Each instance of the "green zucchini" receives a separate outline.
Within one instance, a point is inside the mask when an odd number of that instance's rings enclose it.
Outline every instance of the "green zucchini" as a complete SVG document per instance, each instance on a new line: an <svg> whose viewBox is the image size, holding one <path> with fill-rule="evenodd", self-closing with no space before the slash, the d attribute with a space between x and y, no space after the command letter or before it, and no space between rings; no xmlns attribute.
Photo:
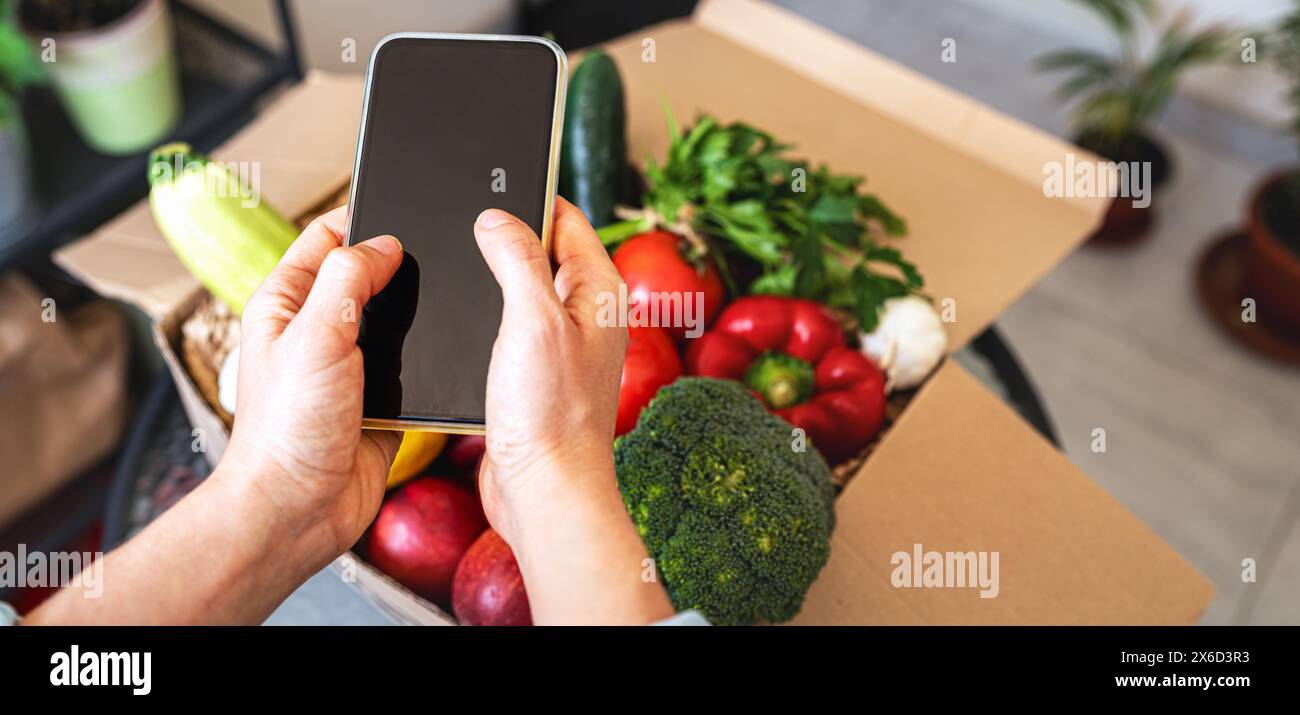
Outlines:
<svg viewBox="0 0 1300 715"><path fill-rule="evenodd" d="M149 156L150 206L155 222L182 263L212 294L225 303L237 314L241 314L247 300L269 274L298 235L297 229L244 185L236 173L223 164L211 162L184 143L172 143L155 149Z"/></svg>
<svg viewBox="0 0 1300 715"><path fill-rule="evenodd" d="M583 58L570 80L566 103L560 164L559 193L581 209L593 226L600 227L613 222L615 205L623 191L627 163L626 140L626 121L623 86L616 65L608 55L599 49L593 49Z"/></svg>

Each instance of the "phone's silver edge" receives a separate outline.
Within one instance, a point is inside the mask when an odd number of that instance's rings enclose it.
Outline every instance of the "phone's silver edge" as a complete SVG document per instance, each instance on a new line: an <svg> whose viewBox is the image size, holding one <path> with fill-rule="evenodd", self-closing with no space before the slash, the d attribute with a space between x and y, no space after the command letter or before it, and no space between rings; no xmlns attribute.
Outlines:
<svg viewBox="0 0 1300 715"><path fill-rule="evenodd" d="M419 420L364 418L362 424L363 428L398 431L422 431L455 434L480 435L485 433L485 425L477 423L451 422L440 420Z"/></svg>
<svg viewBox="0 0 1300 715"><path fill-rule="evenodd" d="M539 42L550 48L557 60L557 67L549 161L541 240L548 256L553 256L552 236L555 200L556 199L562 138L566 103L568 66L566 53L554 42L545 38L528 36L531 41Z"/></svg>
<svg viewBox="0 0 1300 715"><path fill-rule="evenodd" d="M344 238L345 245L352 245L352 198L355 194L368 122L369 101L376 57L380 49L390 41L409 38L418 39L499 41L529 42L542 44L552 51L557 61L555 97L552 113L552 126L541 240L546 253L553 256L552 229L560 157L568 73L567 57L562 48L549 39L533 36L492 34L400 32L383 37L372 50L367 67L362 100L362 108L357 143L349 189L345 226L347 234ZM483 434L485 425L435 420L419 420L363 418L363 427L372 429L434 431L458 434Z"/></svg>

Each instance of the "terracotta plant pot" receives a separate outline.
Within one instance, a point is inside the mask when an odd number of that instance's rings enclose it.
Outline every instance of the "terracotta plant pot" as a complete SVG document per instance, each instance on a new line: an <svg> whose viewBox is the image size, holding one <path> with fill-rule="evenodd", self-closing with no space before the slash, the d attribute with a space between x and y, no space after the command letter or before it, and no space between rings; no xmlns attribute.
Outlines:
<svg viewBox="0 0 1300 715"><path fill-rule="evenodd" d="M1278 331L1293 337L1300 337L1300 187L1290 183L1300 179L1295 170L1271 175L1253 194L1249 208L1248 243L1246 258L1247 283L1256 300L1258 320L1269 324Z"/></svg>
<svg viewBox="0 0 1300 715"><path fill-rule="evenodd" d="M1172 173L1172 160L1168 154L1154 139L1142 134L1132 135L1119 142L1104 141L1094 132L1084 132L1074 139L1077 145L1094 153L1105 159L1116 162L1151 162L1151 203L1145 208L1134 207L1132 201L1126 198L1116 198L1111 204L1101 228L1090 237L1089 242L1094 245L1127 245L1135 243L1148 235L1156 217L1156 190L1166 183Z"/></svg>

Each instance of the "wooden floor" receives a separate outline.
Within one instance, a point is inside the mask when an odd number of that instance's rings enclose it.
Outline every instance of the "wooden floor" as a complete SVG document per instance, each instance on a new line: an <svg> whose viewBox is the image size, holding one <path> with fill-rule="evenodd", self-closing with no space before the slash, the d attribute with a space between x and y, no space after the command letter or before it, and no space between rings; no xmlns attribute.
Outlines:
<svg viewBox="0 0 1300 715"><path fill-rule="evenodd" d="M997 321L1037 385L1057 425L1068 457L1160 534L1214 582L1219 595L1202 622L1209 624L1249 623L1300 624L1300 373L1259 359L1235 345L1206 320L1198 306L1191 275L1200 252L1215 234L1240 223L1251 187L1270 166L1295 161L1295 150L1285 139L1187 100L1176 101L1161 129L1178 162L1174 181L1159 194L1160 220L1152 239L1132 250L1080 249ZM1062 44L953 0L777 0L782 4L876 51L1012 115L1062 135L1066 116L1052 94L1053 82L1030 71L1032 57ZM958 62L939 62L940 43L946 36L957 40ZM1092 430L1106 429L1107 452L1091 452ZM1244 583L1242 561L1255 559L1258 580Z"/></svg>

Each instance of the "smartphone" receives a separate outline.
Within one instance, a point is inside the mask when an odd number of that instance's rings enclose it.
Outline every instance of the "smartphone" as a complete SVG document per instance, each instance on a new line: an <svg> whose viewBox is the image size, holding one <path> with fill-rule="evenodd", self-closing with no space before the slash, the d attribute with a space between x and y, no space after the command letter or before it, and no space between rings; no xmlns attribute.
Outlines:
<svg viewBox="0 0 1300 715"><path fill-rule="evenodd" d="M400 33L386 37L374 48L367 73L363 111L349 200L348 243L357 243L381 234L396 235L405 251L399 272L360 312L358 342L365 364L364 427L480 434L484 430L487 371L502 312L501 291L474 241L473 226L479 213L488 208L505 209L531 226L549 252L567 73L566 55L554 42L538 37L417 33Z"/></svg>

